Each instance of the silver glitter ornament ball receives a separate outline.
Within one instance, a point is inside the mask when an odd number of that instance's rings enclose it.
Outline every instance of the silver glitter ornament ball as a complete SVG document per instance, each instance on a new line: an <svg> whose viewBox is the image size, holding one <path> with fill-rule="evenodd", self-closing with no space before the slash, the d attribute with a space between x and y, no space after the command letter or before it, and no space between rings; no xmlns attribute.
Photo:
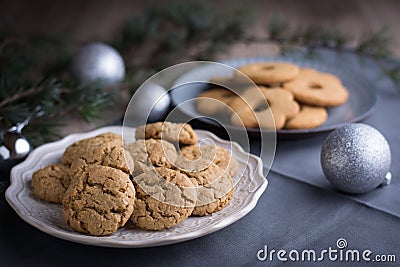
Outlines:
<svg viewBox="0 0 400 267"><path fill-rule="evenodd" d="M381 133L374 128L368 125L360 123L351 123L337 129L329 135L323 144L321 152L321 163L323 171L327 179L339 190L347 193L358 194L369 192L384 182L385 177L389 172L391 161L391 156L389 144Z"/></svg>
<svg viewBox="0 0 400 267"><path fill-rule="evenodd" d="M95 42L82 47L73 57L72 62L71 71L76 80L82 83L100 82L106 85L111 85L122 81L125 77L125 64L120 54L112 47L103 43Z"/></svg>

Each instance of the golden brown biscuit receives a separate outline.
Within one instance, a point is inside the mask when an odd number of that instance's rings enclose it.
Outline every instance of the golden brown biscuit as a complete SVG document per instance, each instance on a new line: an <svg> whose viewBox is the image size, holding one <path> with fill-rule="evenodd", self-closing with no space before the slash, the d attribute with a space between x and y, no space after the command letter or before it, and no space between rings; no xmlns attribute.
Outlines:
<svg viewBox="0 0 400 267"><path fill-rule="evenodd" d="M107 154L106 154L101 165L110 167L118 169L128 174L132 173L134 169L134 163L132 158L128 152L122 147L115 147Z"/></svg>
<svg viewBox="0 0 400 267"><path fill-rule="evenodd" d="M205 216L219 211L226 207L232 199L234 195L234 190L233 188L225 194L220 193L225 191L219 188L225 185L218 184L211 184L210 187L198 188L197 193L198 199L200 199L199 203L207 203L209 204L205 204L196 206L192 213L193 216ZM208 202L211 198L217 199L213 202L209 203ZM226 180L225 181L230 184L234 182ZM211 188L215 185L217 185L213 188ZM214 196L211 194L216 194Z"/></svg>
<svg viewBox="0 0 400 267"><path fill-rule="evenodd" d="M202 171L198 172L185 172L189 177L193 184L197 184L196 190L197 194L197 199L196 206L193 211L192 215L199 216L204 216L218 211L224 208L229 202L233 196L234 192L234 184L233 180L229 174L224 172L221 168L214 164Z"/></svg>
<svg viewBox="0 0 400 267"><path fill-rule="evenodd" d="M176 148L170 143L164 140L152 139L140 139L135 142L129 144L125 146L125 148L131 156L134 162L135 170L133 175L138 175L150 169L153 165L157 167L172 167L177 158Z"/></svg>
<svg viewBox="0 0 400 267"><path fill-rule="evenodd" d="M146 139L145 141L147 153L151 163L155 166L162 167L172 167L177 157L176 149L175 148L172 144L167 141L163 140L150 139Z"/></svg>
<svg viewBox="0 0 400 267"><path fill-rule="evenodd" d="M135 177L133 181L137 192L135 204L135 209L131 217L131 219L136 226L142 229L151 230L160 230L169 228L182 222L188 218L192 213L195 204L197 199L196 192L190 179L185 175L179 172L163 167L159 167Z"/></svg>
<svg viewBox="0 0 400 267"><path fill-rule="evenodd" d="M76 142L69 146L65 151L63 155L61 160L63 164L71 165L74 160L78 158L85 160L87 164L95 164L103 159L104 155L109 153L113 147L123 147L123 141L121 136L117 134L111 133L105 133L94 137L84 139Z"/></svg>
<svg viewBox="0 0 400 267"><path fill-rule="evenodd" d="M85 154L86 156L77 156L75 160L72 161L71 166L71 175L73 179L77 172L82 171L86 165L99 165L111 167L122 171L128 174L132 174L134 167L134 162L129 153L122 147L118 146L108 149L88 148ZM97 159L91 161L87 160L87 155L93 155L93 153L100 153L96 155L98 156L91 157Z"/></svg>
<svg viewBox="0 0 400 267"><path fill-rule="evenodd" d="M214 163L223 170L233 176L236 174L238 166L237 160L231 156L231 153L224 149L218 146L212 145L205 145L201 146L195 145L186 146L181 149L181 155L176 162L175 166L180 169L185 169L186 171L193 172L200 171L204 170Z"/></svg>
<svg viewBox="0 0 400 267"><path fill-rule="evenodd" d="M61 204L64 195L70 184L71 179L69 174L70 170L69 166L60 163L56 163L48 166L35 172L32 177L32 185L34 194L43 200L50 202Z"/></svg>
<svg viewBox="0 0 400 267"><path fill-rule="evenodd" d="M75 177L70 186L66 192L62 202L64 218L69 226L76 231L97 236L102 236L110 234L116 231L119 227L124 226L127 221L130 217L134 208L135 194L135 190L133 185L129 178L129 175L119 170L109 167L98 165L87 165L84 170Z"/></svg>
<svg viewBox="0 0 400 267"><path fill-rule="evenodd" d="M300 112L294 117L287 121L285 127L287 129L305 129L318 127L323 124L326 120L328 116L326 109L322 107L316 107L304 105L302 105L301 108Z"/></svg>
<svg viewBox="0 0 400 267"><path fill-rule="evenodd" d="M273 129L274 127L278 130L284 127L286 120L295 116L299 111L299 104L294 99L293 95L289 92L280 88L268 88L261 86L257 87L252 87L247 89L242 95L242 99L238 99L231 102L231 106L235 111L231 117L232 124L239 126L243 125L246 127L260 127L266 129Z"/></svg>
<svg viewBox="0 0 400 267"><path fill-rule="evenodd" d="M341 83L340 79L332 74L320 72L313 69L301 69L298 76L293 80L284 84L284 89L290 91L294 96L296 100L304 104L316 106L329 107L338 106L348 101L349 95L345 87Z"/></svg>
<svg viewBox="0 0 400 267"><path fill-rule="evenodd" d="M253 63L242 66L238 68L238 72L239 71L246 75L257 84L272 84L274 85L289 81L293 79L297 76L299 72L299 68L295 65L290 63L284 62L261 62L259 63Z"/></svg>
<svg viewBox="0 0 400 267"><path fill-rule="evenodd" d="M155 122L157 123L148 124L141 126L136 129L136 139L149 139L151 138L156 139L160 139L176 144L189 145L197 143L197 135L189 124L185 123L160 122Z"/></svg>

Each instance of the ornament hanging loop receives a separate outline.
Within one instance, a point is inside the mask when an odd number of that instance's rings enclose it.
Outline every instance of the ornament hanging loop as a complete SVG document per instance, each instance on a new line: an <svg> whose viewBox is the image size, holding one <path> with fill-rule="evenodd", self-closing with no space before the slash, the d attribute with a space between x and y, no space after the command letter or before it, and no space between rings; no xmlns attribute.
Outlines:
<svg viewBox="0 0 400 267"><path fill-rule="evenodd" d="M0 146L0 166L1 172L5 173L9 172L11 168L23 160L31 152L32 148L31 144L28 141L23 135L22 132L23 128L27 126L34 117L38 117L43 115L43 111L41 106L37 106L27 117L25 120L10 128L6 130L3 136L3 140Z"/></svg>
<svg viewBox="0 0 400 267"><path fill-rule="evenodd" d="M9 133L15 132L18 133L22 133L23 128L28 125L31 120L35 117L39 117L43 115L44 113L41 106L36 106L34 110L29 114L25 120L21 122L16 125L9 128L6 132Z"/></svg>
<svg viewBox="0 0 400 267"><path fill-rule="evenodd" d="M382 186L386 186L390 184L392 179L392 175L390 171L385 175L385 177L381 185Z"/></svg>

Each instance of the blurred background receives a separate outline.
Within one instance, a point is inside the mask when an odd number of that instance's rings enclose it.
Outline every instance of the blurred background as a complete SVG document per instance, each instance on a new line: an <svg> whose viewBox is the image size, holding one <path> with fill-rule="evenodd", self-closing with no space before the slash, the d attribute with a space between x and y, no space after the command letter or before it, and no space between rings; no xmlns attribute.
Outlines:
<svg viewBox="0 0 400 267"><path fill-rule="evenodd" d="M68 41L79 44L95 39L108 40L113 38L120 29L127 18L133 15L143 13L146 9L179 3L179 1L158 1L150 0L144 1L126 0L108 1L104 0L68 1L55 1L45 0L33 1L13 0L11 1L0 1L0 25L22 34L39 33L53 35L64 35ZM265 26L271 17L278 16L283 18L294 28L306 25L317 25L327 29L338 29L358 39L364 32L378 30L387 25L392 33L393 40L396 44L400 44L400 35L397 28L400 23L400 2L395 0L341 0L335 1L305 0L301 1L291 0L269 0L239 1L217 0L215 1L201 1L210 5L214 11L222 11L234 8L246 9L249 17L255 21L246 31L262 36L265 35ZM393 47L397 55L400 55L400 46ZM219 19L224 20L223 15Z"/></svg>
<svg viewBox="0 0 400 267"><path fill-rule="evenodd" d="M6 100L7 104L0 107L0 127L3 132L22 121L40 104L43 110L39 119L31 121L44 128L27 127L25 134L34 139L39 136L38 144L54 139L51 125L42 122L60 124L58 136L87 130L115 122L123 116L128 100L138 85L157 71L171 65L191 60L218 60L239 57L275 55L290 47L325 48L361 54L377 59L392 59L400 56L400 34L397 27L400 23L400 1L392 0L377 1L345 0L332 1L306 0L230 1L226 0L208 1L131 1L125 0L115 1L95 0L79 1L52 1L48 0L32 1L0 1L0 72L3 78L0 100ZM84 45L96 41L100 41L113 47L121 54L126 67L126 76L123 84L114 90L115 96L111 110L109 99L100 91L76 90L80 85L68 76L72 56ZM49 99L38 104L22 99L14 103L8 96L33 87L42 88L57 95L48 94ZM390 69L386 72L400 81L400 71L394 72ZM49 77L54 77L60 84L48 82ZM80 103L72 103L77 99L83 99ZM3 114L18 114L15 117ZM59 104L59 110L52 110Z"/></svg>

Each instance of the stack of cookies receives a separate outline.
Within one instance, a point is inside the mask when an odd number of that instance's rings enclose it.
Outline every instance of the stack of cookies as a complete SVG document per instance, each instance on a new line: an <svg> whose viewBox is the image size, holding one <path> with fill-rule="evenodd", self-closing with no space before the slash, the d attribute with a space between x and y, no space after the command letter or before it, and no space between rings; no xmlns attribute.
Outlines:
<svg viewBox="0 0 400 267"><path fill-rule="evenodd" d="M112 133L107 133L75 142L66 149L59 163L53 164L35 172L32 178L32 185L34 194L43 200L63 205L63 211L65 220L72 229L80 232L98 236L111 234L128 221L134 209L135 189L130 179L130 173L133 166L133 160L127 156L123 147L123 141L120 135Z"/></svg>
<svg viewBox="0 0 400 267"><path fill-rule="evenodd" d="M160 122L136 128L136 141L124 146L121 136L111 133L106 133L74 143L65 150L60 163L53 164L35 172L32 178L33 193L43 200L63 205L63 212L65 220L72 229L90 235L101 236L113 233L126 224L129 219L139 228L149 230L160 230L171 227L185 220L190 216L204 216L220 210L228 204L234 193L232 175L236 174L237 162L226 149L212 145L197 146L197 135L189 125L166 122Z"/></svg>
<svg viewBox="0 0 400 267"><path fill-rule="evenodd" d="M347 89L343 86L340 79L334 75L309 68L300 68L294 64L283 62L261 62L240 66L233 77L226 79L222 84L230 84L232 88L216 88L208 90L198 95L197 102L197 110L206 115L228 115L231 124L238 126L243 126L247 128L282 129L303 129L319 127L328 119L327 108L338 106L346 102L349 96ZM244 88L235 88L235 81L244 74L258 86L248 86ZM238 87L243 86L239 81Z"/></svg>

